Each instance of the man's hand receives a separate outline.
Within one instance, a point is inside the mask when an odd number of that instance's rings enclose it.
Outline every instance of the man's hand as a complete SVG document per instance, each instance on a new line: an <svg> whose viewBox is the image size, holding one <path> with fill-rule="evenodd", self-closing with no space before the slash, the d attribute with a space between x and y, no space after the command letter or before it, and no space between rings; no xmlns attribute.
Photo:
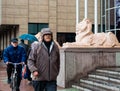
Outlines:
<svg viewBox="0 0 120 91"><path fill-rule="evenodd" d="M10 62L6 62L6 65L10 64L8 63Z"/></svg>
<svg viewBox="0 0 120 91"><path fill-rule="evenodd" d="M39 72L38 74L38 71L34 71L33 74L35 77L38 76Z"/></svg>
<svg viewBox="0 0 120 91"><path fill-rule="evenodd" d="M25 62L21 62L21 63L24 67L25 63Z"/></svg>

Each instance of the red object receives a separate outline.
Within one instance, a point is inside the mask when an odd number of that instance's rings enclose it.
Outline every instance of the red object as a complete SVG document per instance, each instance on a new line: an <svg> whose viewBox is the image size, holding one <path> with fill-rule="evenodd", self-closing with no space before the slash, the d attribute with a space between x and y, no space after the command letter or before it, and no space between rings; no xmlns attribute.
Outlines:
<svg viewBox="0 0 120 91"><path fill-rule="evenodd" d="M22 69L22 76L23 78L26 72L26 65L24 65Z"/></svg>

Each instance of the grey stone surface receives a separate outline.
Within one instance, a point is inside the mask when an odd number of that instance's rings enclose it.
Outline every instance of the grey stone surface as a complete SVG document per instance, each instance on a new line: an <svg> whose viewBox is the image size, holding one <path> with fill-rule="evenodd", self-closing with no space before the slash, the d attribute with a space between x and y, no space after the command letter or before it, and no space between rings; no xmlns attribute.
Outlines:
<svg viewBox="0 0 120 91"><path fill-rule="evenodd" d="M61 58L60 67L60 71L59 75L57 79L57 84L62 87L67 87L71 86L71 83L78 80L84 76L86 76L88 72L90 72L94 70L98 67L105 67L120 66L120 56L119 58L120 52L120 48L61 48L60 51L60 60Z"/></svg>

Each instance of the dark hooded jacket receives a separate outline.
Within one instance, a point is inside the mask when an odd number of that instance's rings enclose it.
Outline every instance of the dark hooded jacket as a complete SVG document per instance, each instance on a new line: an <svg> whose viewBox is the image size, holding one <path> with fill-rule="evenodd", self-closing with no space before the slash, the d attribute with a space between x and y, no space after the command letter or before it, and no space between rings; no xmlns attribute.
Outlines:
<svg viewBox="0 0 120 91"><path fill-rule="evenodd" d="M41 42L37 42L33 43L31 47L31 51L28 58L28 66L31 72L38 71L39 75L37 77L33 77L32 76L33 80L42 81L55 81L57 78L57 76L59 72L60 64L60 60L59 49L55 42L53 41L52 41L48 52L48 48L46 47L44 42L42 40Z"/></svg>

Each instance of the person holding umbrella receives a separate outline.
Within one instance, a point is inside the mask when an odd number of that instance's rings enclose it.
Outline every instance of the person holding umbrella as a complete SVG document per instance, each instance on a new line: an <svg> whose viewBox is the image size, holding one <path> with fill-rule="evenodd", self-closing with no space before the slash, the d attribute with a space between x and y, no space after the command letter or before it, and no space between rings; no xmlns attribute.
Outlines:
<svg viewBox="0 0 120 91"><path fill-rule="evenodd" d="M19 40L21 41L19 44L19 46L23 47L25 49L27 56L25 63L26 65L25 64L26 69L25 67L26 71L23 75L22 75L25 80L26 78L29 82L28 83L30 86L32 82L31 74L30 70L29 70L27 65L27 61L29 54L29 53L31 49L29 46L30 45L25 44L23 39Z"/></svg>
<svg viewBox="0 0 120 91"><path fill-rule="evenodd" d="M23 47L25 50L27 54L28 48L29 50L29 45L25 44L23 39L21 39L19 45Z"/></svg>
<svg viewBox="0 0 120 91"><path fill-rule="evenodd" d="M31 47L31 51L28 58L28 66L33 76L32 79L33 79L33 83L34 91L57 91L57 89L56 80L59 72L60 66L60 58L59 49L56 43L54 42L52 33L50 29L51 28L43 28L41 31L41 41L33 43Z"/></svg>

